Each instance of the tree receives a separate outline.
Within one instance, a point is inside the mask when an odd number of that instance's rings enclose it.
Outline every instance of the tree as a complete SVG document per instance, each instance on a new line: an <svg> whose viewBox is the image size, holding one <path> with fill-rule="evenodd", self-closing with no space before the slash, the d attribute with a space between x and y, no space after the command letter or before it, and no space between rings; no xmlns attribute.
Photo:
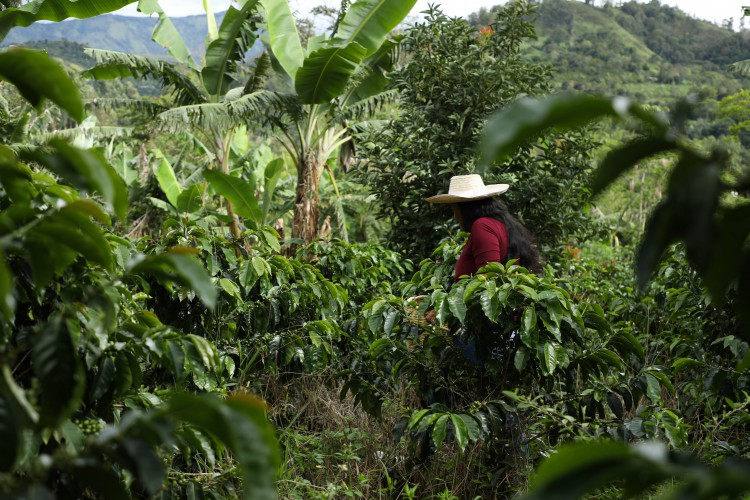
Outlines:
<svg viewBox="0 0 750 500"><path fill-rule="evenodd" d="M321 34L311 37L304 52L290 8L286 0L245 0L239 9L230 7L217 33L210 31L205 67L198 68L176 31L159 8L147 3L145 12L158 12L162 21L153 34L155 40L171 41L170 54L187 67L188 76L184 75L177 64L138 56L97 50L90 53L101 63L85 73L96 79L130 77L158 78L173 93L176 106L171 109L156 109L160 121L174 129L186 126L198 131L211 152L219 174L211 174L208 180L220 193L227 195L238 181L228 179L230 140L236 126L250 119L279 128L282 134L281 141L297 168L298 175L292 236L310 242L318 235L318 185L321 174L331 153L350 141L348 120L371 114L392 95L383 91L387 81L383 74L392 64L391 51L396 43L385 40L389 33L408 13L414 2L361 0L353 5L337 25L333 39ZM268 45L275 68L285 79L294 81L294 93L272 92L261 89L264 73L269 69L269 60L265 55L257 60L254 73L239 87L231 73L257 38L259 19L254 15L261 3L267 12ZM257 212L251 185L239 183L248 208L240 214L246 217ZM226 201L233 234L240 235L231 200ZM207 9L207 17L211 27L213 14Z"/></svg>
<svg viewBox="0 0 750 500"><path fill-rule="evenodd" d="M339 148L344 156L351 151L351 122L371 115L394 94L384 91L388 80L383 73L393 65L392 51L397 42L386 40L390 32L404 19L416 0L359 0L350 6L335 25L330 39L326 34L311 37L304 50L287 0L262 0L268 15L268 44L278 72L294 83L294 92L289 96L302 108L302 113L270 116L271 121L281 130L280 141L297 167L297 185L295 198L292 236L310 242L318 236L319 201L318 184L323 171L334 173L327 159Z"/></svg>
<svg viewBox="0 0 750 500"><path fill-rule="evenodd" d="M232 234L240 237L238 214L248 222L256 224L259 211L253 187L240 179L229 177L229 153L236 128L252 115L261 114L275 106L296 113L296 103L287 101L281 96L261 91L263 80L268 70L268 57L262 56L256 61L254 70L241 82L237 81L236 69L258 37L260 19L258 14L259 0L242 0L238 8L230 6L219 28L208 3L204 2L209 29L204 67L198 67L184 42L167 16L155 1L149 2L142 0L138 7L141 12L159 14L159 22L153 33L153 39L165 45L177 63L147 57L102 50L88 50L89 54L96 58L97 65L86 71L84 75L98 80L129 77L158 79L164 88L172 92L175 105L166 107L143 100L116 100L109 104L134 106L151 111L159 126L174 130L192 130L205 146L210 158L209 169L216 170L205 177L216 191L224 196ZM236 208L238 198L241 206Z"/></svg>
<svg viewBox="0 0 750 500"><path fill-rule="evenodd" d="M475 172L477 138L484 122L494 109L510 103L519 95L538 95L549 91L550 67L522 60L522 43L535 35L533 26L527 19L536 9L525 2L514 2L497 11L496 21L480 32L461 19L450 19L434 8L427 14L426 22L409 29L403 43L410 61L392 77L401 97L401 113L363 142L361 177L378 198L380 215L391 222L391 240L414 259L424 258L450 230L450 218L441 207L424 203L425 198L446 188L450 175ZM551 244L577 230L582 216L581 209L587 198L583 184L588 168L587 141L559 136L542 141L521 152L509 162L486 169L487 182L510 182L512 187L505 197L542 244Z"/></svg>
<svg viewBox="0 0 750 500"><path fill-rule="evenodd" d="M718 117L728 119L732 123L729 127L729 132L736 135L746 147L750 142L750 91L747 89L742 89L738 92L726 97L720 101Z"/></svg>

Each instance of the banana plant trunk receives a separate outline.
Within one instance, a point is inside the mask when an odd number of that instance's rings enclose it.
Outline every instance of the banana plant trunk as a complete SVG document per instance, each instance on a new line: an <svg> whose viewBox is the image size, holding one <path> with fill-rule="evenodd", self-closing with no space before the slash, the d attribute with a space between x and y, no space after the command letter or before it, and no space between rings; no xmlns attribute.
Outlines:
<svg viewBox="0 0 750 500"><path fill-rule="evenodd" d="M298 177L294 209L292 237L301 239L308 244L318 237L318 225L320 200L318 190L320 167L320 160L313 150L308 149L298 167Z"/></svg>
<svg viewBox="0 0 750 500"><path fill-rule="evenodd" d="M234 135L234 127L232 127L226 136L220 131L213 131L213 139L216 158L219 159L218 167L220 172L226 174L230 174L229 161L230 145L231 139ZM231 202L223 197L222 201L231 220L229 224L230 232L234 238L240 239L242 233L239 224L239 218L235 213Z"/></svg>

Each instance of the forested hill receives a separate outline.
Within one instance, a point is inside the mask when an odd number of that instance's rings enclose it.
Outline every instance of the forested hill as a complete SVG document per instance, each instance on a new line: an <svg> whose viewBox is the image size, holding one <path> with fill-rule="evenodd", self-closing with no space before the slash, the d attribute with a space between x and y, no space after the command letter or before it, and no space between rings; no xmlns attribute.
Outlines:
<svg viewBox="0 0 750 500"><path fill-rule="evenodd" d="M683 12L654 0L649 3L628 2L618 7L595 7L576 0L542 0L540 6L537 27L541 48L553 56L555 52L576 52L604 56L604 64L608 66L619 60L628 59L635 63L646 62L654 57L673 64L711 63L722 66L747 57L750 46L747 33L741 34L689 16ZM105 15L89 19L53 23L35 24L26 28L15 27L4 41L4 45L46 40L69 40L88 46L139 54L163 54L165 50L149 39L157 18ZM199 53L203 50L206 33L206 21L204 15L171 18L189 46ZM493 8L469 15L469 21L475 24L488 25ZM223 17L221 13L216 15L219 23Z"/></svg>
<svg viewBox="0 0 750 500"><path fill-rule="evenodd" d="M701 87L709 88L720 98L739 89L740 83L735 76L727 73L727 64L750 57L750 33L744 31L739 33L690 16L678 9L660 3L656 0L649 3L628 2L616 7L609 5L597 7L573 0L544 0L540 5L536 26L539 39L531 46L529 54L532 59L552 64L557 72L556 81L560 88L635 95L641 99L656 101ZM469 16L469 21L480 27L491 22L493 9L483 9Z"/></svg>
<svg viewBox="0 0 750 500"><path fill-rule="evenodd" d="M735 33L727 27L720 27L708 22L691 17L679 9L653 1L649 3L628 2L618 7L607 6L596 7L576 1L560 0L546 0L541 6L538 26L541 36L549 37L552 42L566 43L589 40L594 46L606 41L603 37L591 37L591 33L611 34L609 40L627 44L627 39L644 46L648 52L674 64L709 62L719 65L725 65L747 56L748 43L747 34ZM617 51L618 46L607 45L612 51Z"/></svg>
<svg viewBox="0 0 750 500"><path fill-rule="evenodd" d="M70 20L58 23L37 23L25 28L17 27L12 29L2 45L23 44L31 42L67 40L79 43L87 47L91 47L147 55L166 55L166 50L151 40L151 33L157 21L157 17L137 17L113 15L105 15L82 20ZM205 51L205 39L207 31L205 15L193 15L195 16L176 17L172 20L193 54L199 56ZM223 18L223 12L216 16L219 23Z"/></svg>
<svg viewBox="0 0 750 500"><path fill-rule="evenodd" d="M680 10L660 3L656 0L646 3L629 2L617 7L609 6L597 7L574 0L542 0L536 25L539 38L527 51L528 58L551 64L557 72L555 83L560 88L632 95L642 100L658 103L700 88L707 88L714 97L720 98L737 91L742 86L736 77L725 69L730 62L750 58L750 32L737 32L689 16ZM42 40L69 40L87 46L140 54L165 55L165 50L149 39L157 18L106 15L84 20L74 20L58 23L33 25L27 28L14 28L3 44L35 43L36 47L44 46ZM194 55L200 57L205 49L206 23L203 14L172 19ZM479 27L491 23L494 7L469 15L469 21ZM57 54L68 60L75 60L78 55Z"/></svg>

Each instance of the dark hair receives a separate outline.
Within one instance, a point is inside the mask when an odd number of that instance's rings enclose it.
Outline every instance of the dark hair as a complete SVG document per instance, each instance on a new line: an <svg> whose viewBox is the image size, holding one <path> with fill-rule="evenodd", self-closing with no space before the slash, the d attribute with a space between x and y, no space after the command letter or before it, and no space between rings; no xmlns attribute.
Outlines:
<svg viewBox="0 0 750 500"><path fill-rule="evenodd" d="M504 223L508 237L508 250L506 261L510 259L519 259L519 264L536 273L541 273L540 257L530 233L517 218L512 215L504 203L494 198L487 198L479 200L464 202L457 204L461 213L463 230L469 231L476 220L483 217L488 217L496 219Z"/></svg>

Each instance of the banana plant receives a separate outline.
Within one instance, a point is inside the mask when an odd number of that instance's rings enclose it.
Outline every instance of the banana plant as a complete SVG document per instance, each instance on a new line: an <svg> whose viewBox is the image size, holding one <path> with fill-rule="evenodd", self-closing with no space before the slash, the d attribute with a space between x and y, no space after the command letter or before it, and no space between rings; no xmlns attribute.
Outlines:
<svg viewBox="0 0 750 500"><path fill-rule="evenodd" d="M245 0L236 8L230 7L213 39L210 28L205 63L199 71L184 50L172 50L177 63L110 51L90 50L89 54L96 58L98 64L83 74L94 79L105 79L129 77L158 79L173 95L175 106L168 109L152 108L161 124L172 130L189 128L198 134L211 151L215 173L208 174L209 182L218 193L225 197L227 210L233 221L230 226L235 237L240 235L239 223L228 191L229 159L232 138L238 126L252 118L281 130L280 141L297 167L297 179L292 236L307 241L313 240L318 232L319 195L317 187L326 162L338 148L346 154L351 151L350 121L355 121L371 115L396 95L393 91L385 91L387 80L385 73L393 66L396 41L387 40L388 34L406 17L416 0L360 0L352 5L331 37L320 35L311 38L304 50L287 0ZM257 59L254 72L244 82L238 82L233 72L258 37L257 13L261 3L266 12L268 55ZM294 82L294 93L270 92L261 88L272 58L281 76ZM139 8L159 13L160 18L167 17L154 8L155 0L141 0ZM171 46L185 45L171 29ZM209 28L214 15L206 8ZM180 70L187 65L187 74Z"/></svg>
<svg viewBox="0 0 750 500"><path fill-rule="evenodd" d="M158 126L175 131L189 130L206 146L210 164L205 177L214 190L224 198L224 205L231 220L230 229L235 238L241 235L239 216L247 220L247 212L241 208L237 212L236 199L224 188L234 183L218 181L230 175L230 159L231 145L237 129L250 115L263 113L269 107L289 107L281 97L259 91L269 66L267 57L261 56L256 62L254 71L243 81L239 81L236 71L257 38L259 17L259 0L241 0L238 7L230 6L218 28L208 0L204 2L209 30L204 66L200 67L191 56L185 43L156 0L140 0L138 7L141 12L158 14L159 20L152 39L167 47L175 62L111 51L88 49L97 62L95 66L84 72L84 76L98 80L133 77L156 79L173 97L173 105L165 107L148 101L126 100L103 102L99 104L132 106L150 112Z"/></svg>
<svg viewBox="0 0 750 500"><path fill-rule="evenodd" d="M249 139L246 127L242 124L239 128L232 145L232 154L231 159L234 171L242 171L247 172L250 183L256 186L257 199L261 217L257 225L273 225L281 217L292 209L291 200L282 202L279 198L284 195L283 191L291 179L287 172L287 167L284 158L276 155L266 143L255 145Z"/></svg>
<svg viewBox="0 0 750 500"><path fill-rule="evenodd" d="M261 0L266 11L268 36L265 41L276 63L274 67L281 76L293 82L294 92L290 95L304 112L293 115L288 113L272 116L271 121L280 131L279 140L297 167L297 184L295 198L292 237L309 242L317 237L320 202L318 188L322 173L327 170L333 178L333 169L325 167L330 157L337 149L346 157L353 150L350 123L370 117L386 103L395 98L395 92L387 90L386 72L393 67L398 41L388 38L390 32L407 16L416 0L360 0L353 3L341 17L330 37L324 34L311 37L303 48L288 2L284 0Z"/></svg>
<svg viewBox="0 0 750 500"><path fill-rule="evenodd" d="M200 211L203 207L203 201L204 191L203 186L199 183L193 183L186 186L179 182L172 166L169 161L159 149L153 151L156 164L153 170L159 186L167 198L168 203L156 198L150 198L151 202L159 208L171 213L176 214L182 213L187 214L192 214Z"/></svg>

